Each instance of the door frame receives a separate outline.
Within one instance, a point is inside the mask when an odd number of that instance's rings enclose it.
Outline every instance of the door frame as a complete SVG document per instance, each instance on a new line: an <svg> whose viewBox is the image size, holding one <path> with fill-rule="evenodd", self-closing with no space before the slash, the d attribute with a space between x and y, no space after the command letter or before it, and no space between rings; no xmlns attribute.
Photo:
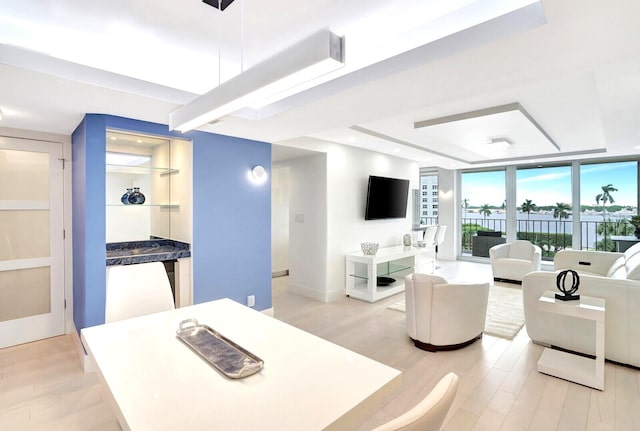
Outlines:
<svg viewBox="0 0 640 431"><path fill-rule="evenodd" d="M18 129L0 127L0 137L7 138L58 143L62 145L62 156L64 167L62 171L63 179L63 194L62 192L63 206L62 214L63 222L63 228L65 232L64 244L63 267L63 283L64 297L66 304L66 308L64 311L64 333L69 334L76 331L73 321L73 274L72 259L73 253L72 246L73 242L72 233L72 183L71 136L59 134Z"/></svg>

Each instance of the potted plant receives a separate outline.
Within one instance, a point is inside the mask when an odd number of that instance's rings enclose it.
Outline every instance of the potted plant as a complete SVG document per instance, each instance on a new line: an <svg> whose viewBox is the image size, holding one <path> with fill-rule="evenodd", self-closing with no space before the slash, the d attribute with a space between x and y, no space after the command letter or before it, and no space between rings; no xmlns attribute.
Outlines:
<svg viewBox="0 0 640 431"><path fill-rule="evenodd" d="M640 239L640 215L635 215L630 218L629 222L633 225L635 229L634 233L635 237Z"/></svg>

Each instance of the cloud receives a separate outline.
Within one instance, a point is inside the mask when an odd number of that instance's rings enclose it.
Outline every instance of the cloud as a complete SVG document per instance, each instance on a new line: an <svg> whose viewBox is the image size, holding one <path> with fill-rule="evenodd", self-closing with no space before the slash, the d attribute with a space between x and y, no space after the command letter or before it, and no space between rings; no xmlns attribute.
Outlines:
<svg viewBox="0 0 640 431"><path fill-rule="evenodd" d="M553 181L560 180L564 178L570 177L571 173L569 170L569 172L547 173L538 175L531 177L518 179L517 182L518 184L542 181Z"/></svg>

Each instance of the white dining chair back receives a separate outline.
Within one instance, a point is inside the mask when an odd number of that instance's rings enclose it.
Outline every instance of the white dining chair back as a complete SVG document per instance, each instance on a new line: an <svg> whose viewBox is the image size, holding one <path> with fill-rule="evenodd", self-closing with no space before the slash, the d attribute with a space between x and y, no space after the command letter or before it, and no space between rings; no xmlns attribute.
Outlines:
<svg viewBox="0 0 640 431"><path fill-rule="evenodd" d="M447 225L438 225L434 243L435 247L435 252L434 265L435 269L439 269L441 267L437 264L438 250L439 246L443 244L447 227Z"/></svg>
<svg viewBox="0 0 640 431"><path fill-rule="evenodd" d="M424 237L424 241L427 246L431 247L435 245L436 232L437 232L438 227L434 225L435 226L428 226L425 231Z"/></svg>
<svg viewBox="0 0 640 431"><path fill-rule="evenodd" d="M413 408L400 416L374 429L373 431L439 431L455 398L457 390L459 378L455 373L449 373L440 380L429 394Z"/></svg>
<svg viewBox="0 0 640 431"><path fill-rule="evenodd" d="M146 263L127 265L116 265L107 267L105 318L106 323L173 309L175 306L170 284L163 262Z"/></svg>

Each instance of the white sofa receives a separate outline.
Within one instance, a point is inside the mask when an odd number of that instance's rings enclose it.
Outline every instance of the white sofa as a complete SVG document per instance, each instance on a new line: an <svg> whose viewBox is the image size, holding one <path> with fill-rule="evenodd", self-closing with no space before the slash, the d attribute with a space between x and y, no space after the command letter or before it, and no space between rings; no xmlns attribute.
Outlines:
<svg viewBox="0 0 640 431"><path fill-rule="evenodd" d="M428 351L451 350L464 347L481 338L485 323L489 291L489 283L448 283L444 278L433 275L415 273L405 277L405 297L407 330L409 337L413 340L416 347Z"/></svg>
<svg viewBox="0 0 640 431"><path fill-rule="evenodd" d="M494 246L489 250L489 254L491 262L494 280L499 281L521 283L525 275L530 272L540 270L541 260L541 248L525 240L517 240L510 243L502 244Z"/></svg>
<svg viewBox="0 0 640 431"><path fill-rule="evenodd" d="M538 300L545 290L557 291L555 278L559 270L572 269L578 272L581 280L577 294L605 298L605 359L640 367L640 243L621 253L594 252L565 250L556 254L554 261L555 272L533 272L525 275L522 287L525 319L527 333L533 341L591 355L595 352L593 323L573 318L540 311L538 305Z"/></svg>

